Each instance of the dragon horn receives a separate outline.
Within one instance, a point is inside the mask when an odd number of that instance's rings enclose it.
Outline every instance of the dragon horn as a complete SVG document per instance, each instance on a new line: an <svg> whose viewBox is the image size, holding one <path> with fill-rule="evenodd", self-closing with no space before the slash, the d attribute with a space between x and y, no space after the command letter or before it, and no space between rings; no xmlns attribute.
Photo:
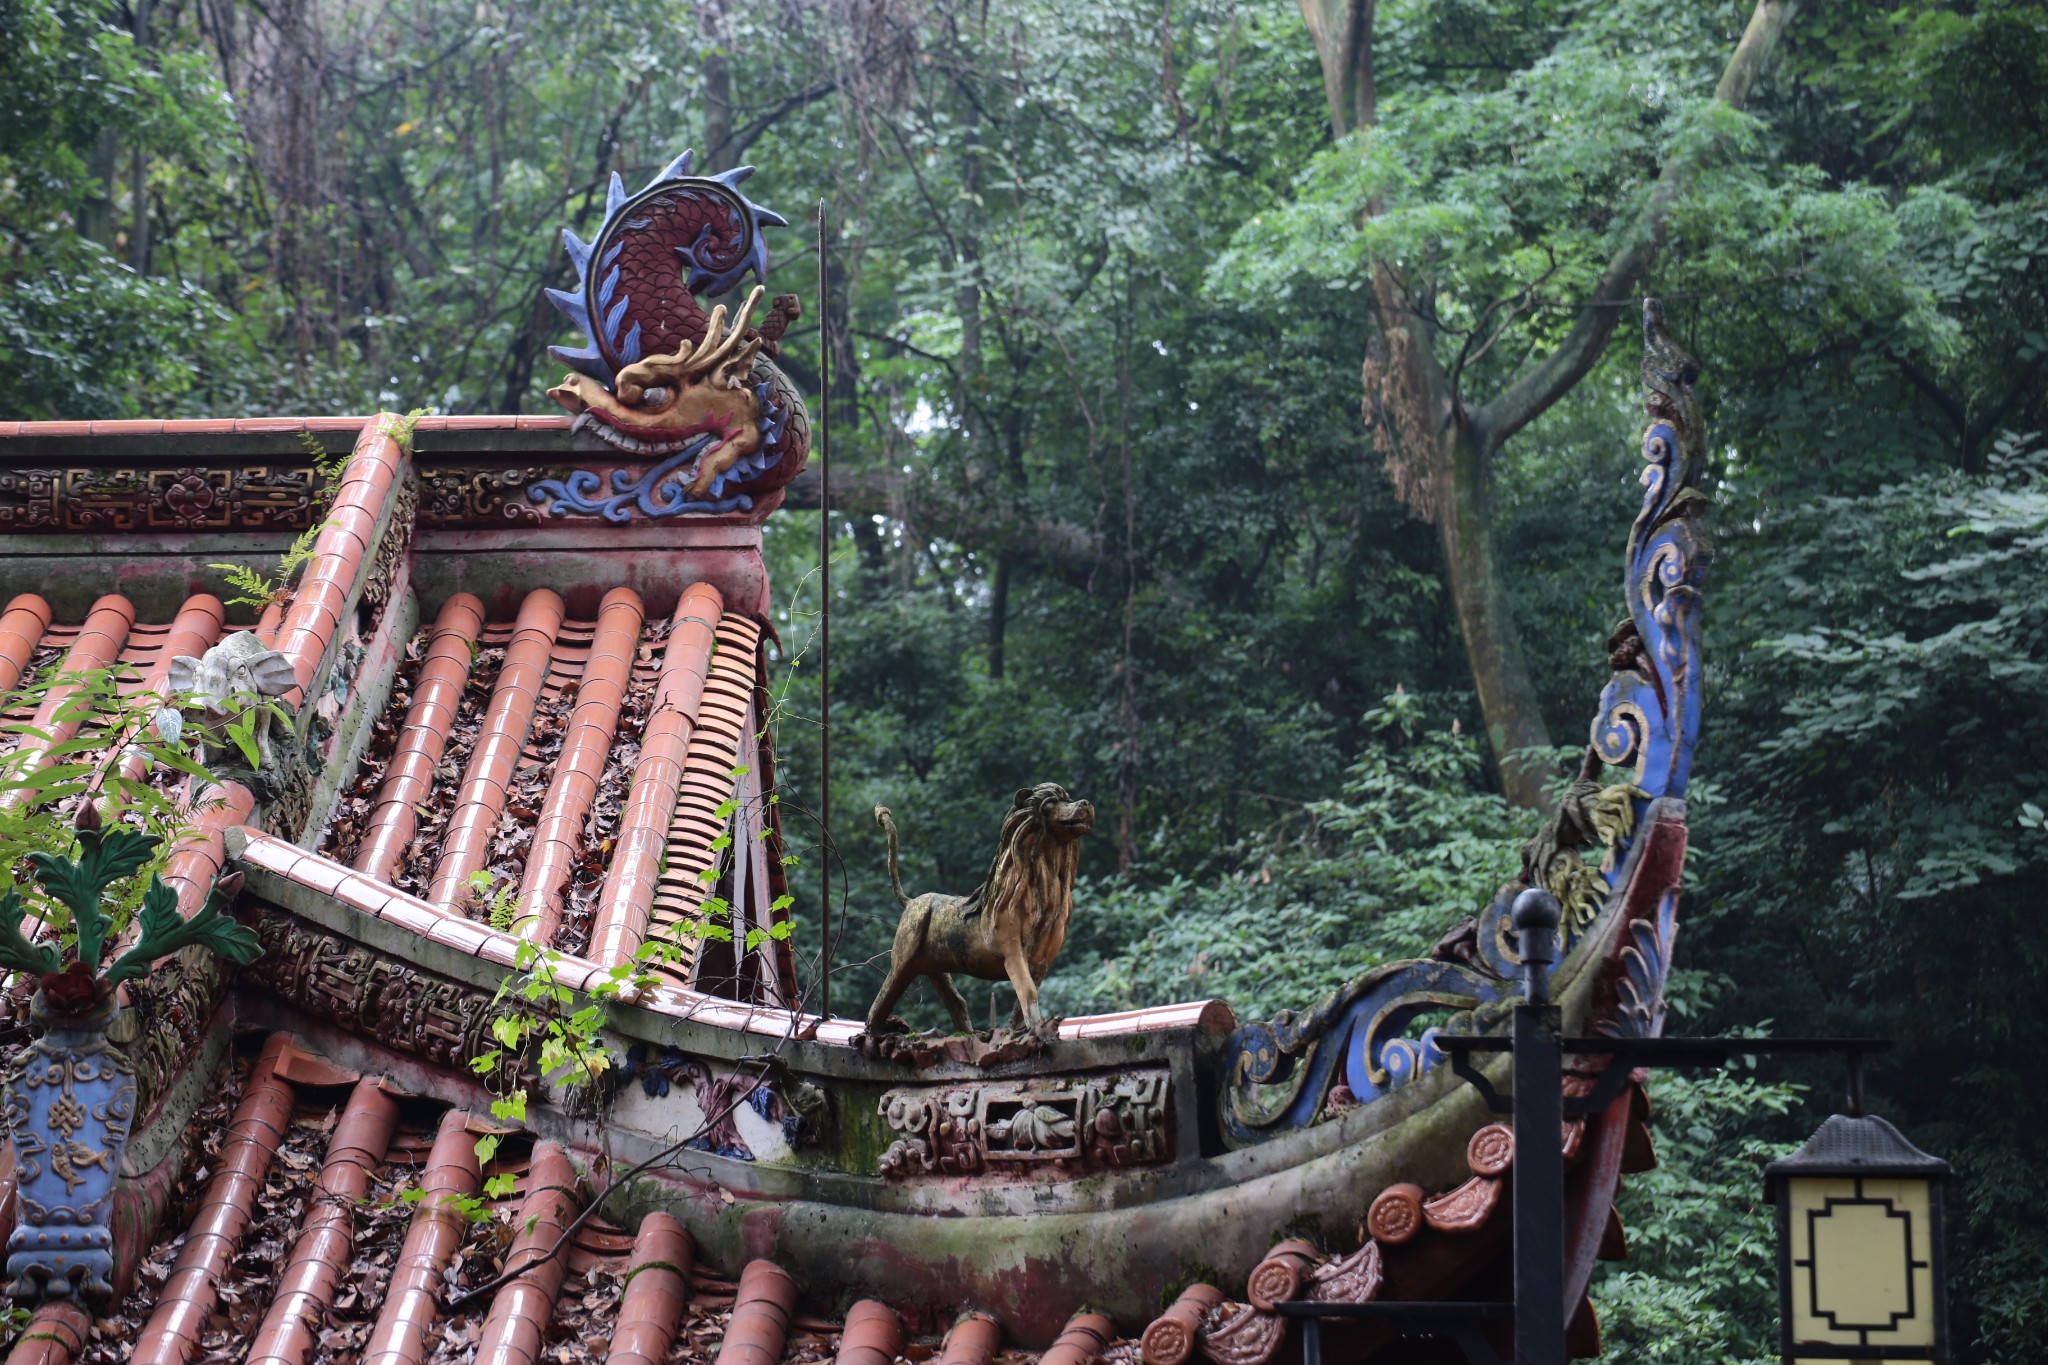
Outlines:
<svg viewBox="0 0 2048 1365"><path fill-rule="evenodd" d="M715 306L709 318L704 336L700 342L688 353L681 366L683 372L693 372L702 367L707 358L718 345L728 311L724 304Z"/></svg>
<svg viewBox="0 0 2048 1365"><path fill-rule="evenodd" d="M723 361L739 342L748 326L751 314L765 292L764 286L755 285L723 338L719 338L719 328L726 310L721 306L715 309L700 353L692 358L690 370L708 369Z"/></svg>

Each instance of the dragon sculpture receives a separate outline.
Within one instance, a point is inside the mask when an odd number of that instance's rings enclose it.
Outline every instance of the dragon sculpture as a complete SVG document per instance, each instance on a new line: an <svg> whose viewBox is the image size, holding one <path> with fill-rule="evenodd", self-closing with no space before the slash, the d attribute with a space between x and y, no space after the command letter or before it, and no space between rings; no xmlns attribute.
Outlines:
<svg viewBox="0 0 2048 1365"><path fill-rule="evenodd" d="M757 497L787 484L801 471L808 449L808 417L798 392L773 360L784 328L801 311L794 296L778 297L758 327L751 322L764 290L757 284L735 311L720 303L707 312L696 296L729 294L751 273L764 280L769 265L764 230L787 221L752 202L736 188L754 171L748 165L705 178L688 174L692 153L685 151L636 194L628 194L618 174L611 177L604 223L588 244L566 228L562 236L580 283L574 291L549 289L548 298L585 334L582 348L549 348L572 371L548 395L577 417L574 427L633 457L659 459L658 467L641 476L614 472L614 481L652 488L666 478L659 513L751 509Z"/></svg>

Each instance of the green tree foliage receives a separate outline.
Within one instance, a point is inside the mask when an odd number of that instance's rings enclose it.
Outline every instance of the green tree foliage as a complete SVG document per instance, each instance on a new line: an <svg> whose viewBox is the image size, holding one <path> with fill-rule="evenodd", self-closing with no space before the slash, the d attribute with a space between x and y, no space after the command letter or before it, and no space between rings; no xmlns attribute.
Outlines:
<svg viewBox="0 0 2048 1365"><path fill-rule="evenodd" d="M1477 912L1519 867L1514 832L1533 833L1534 819L1479 786L1482 758L1474 740L1407 692L1396 692L1364 716L1371 737L1339 785L1340 796L1311 802L1264 833L1238 872L1202 881L1179 876L1162 883L1104 880L1076 894L1090 914L1075 924L1061 973L1048 983L1049 1009L1075 1013L1126 1009L1163 1000L1212 996L1229 1000L1246 1017L1298 1006L1377 962L1412 957L1448 927Z"/></svg>
<svg viewBox="0 0 2048 1365"><path fill-rule="evenodd" d="M834 368L835 862L816 857L816 496L801 484L767 531L788 684L779 743L802 953L814 959L820 872L844 895L834 1006L856 1013L895 920L870 807L896 811L912 891L971 887L1014 788L1051 778L1098 802L1069 956L1048 985L1062 1010L1213 992L1250 1011L1297 1004L1377 958L1416 952L1486 899L1527 825L1501 800L1440 529L1421 520L1386 389L1361 386L1360 358L1393 359L1387 317L1418 321L1468 418L1571 340L1616 256L1655 240L1635 292L1657 293L1704 368L1717 557L1708 586L1708 692L1679 961L1717 989L1687 988L1687 1028L1883 1033L1903 1046L1873 1078L1873 1103L1962 1172L1954 1262L1962 1360L2047 1359L2048 1183L2040 1176L2042 961L2027 923L2044 848L2042 461L2048 391L2048 15L2028 0L1886 0L1798 7L1739 110L1715 98L1754 3L1378 0L1372 120L1333 111L1303 10L1285 0L1185 0L1139 8L1046 1L541 6L408 0L380 7L15 0L0 19L0 417L540 407L560 326L540 290L569 282L554 232L594 229L612 170L636 184L689 143L712 169L758 161L757 197L795 218L830 203L832 300L821 308L802 228L779 236L770 288L805 296L785 362L810 387L826 339ZM1519 638L1541 734L1575 737L1591 715L1638 467L1636 349L1626 327L1545 404L1523 404L1482 474L1502 614ZM1765 1063L1752 1078L1659 1082L1665 1167L1630 1186L1634 1263L1600 1292L1616 1358L1720 1363L1769 1355L1752 1150L1811 1130L1839 1084L1831 1071ZM1644 211L1678 165L1654 239Z"/></svg>

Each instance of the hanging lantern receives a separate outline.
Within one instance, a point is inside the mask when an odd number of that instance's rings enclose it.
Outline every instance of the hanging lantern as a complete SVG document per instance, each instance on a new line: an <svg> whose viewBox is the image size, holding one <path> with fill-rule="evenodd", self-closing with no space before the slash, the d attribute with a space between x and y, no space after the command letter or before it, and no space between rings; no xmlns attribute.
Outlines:
<svg viewBox="0 0 2048 1365"><path fill-rule="evenodd" d="M1799 1151L1766 1167L1766 1187L1777 1208L1783 1359L1786 1365L1828 1361L1904 1361L1946 1365L1949 1355L1943 1239L1943 1198L1952 1173L1949 1163L1920 1151L1881 1117L1832 1115Z"/></svg>

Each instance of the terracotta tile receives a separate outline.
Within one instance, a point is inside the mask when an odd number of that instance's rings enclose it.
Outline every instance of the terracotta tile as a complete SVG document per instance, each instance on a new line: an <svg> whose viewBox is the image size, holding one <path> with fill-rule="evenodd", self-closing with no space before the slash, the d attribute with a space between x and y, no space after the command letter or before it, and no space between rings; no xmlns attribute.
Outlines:
<svg viewBox="0 0 2048 1365"><path fill-rule="evenodd" d="M472 922L452 916L444 916L432 928L430 938L471 955L476 955L491 937L489 933Z"/></svg>
<svg viewBox="0 0 2048 1365"><path fill-rule="evenodd" d="M446 916L444 912L416 899L394 891L385 902L381 918L386 922L406 929L424 938L431 938L436 924Z"/></svg>
<svg viewBox="0 0 2048 1365"><path fill-rule="evenodd" d="M398 1119L398 1104L377 1078L365 1078L352 1091L329 1140L325 1162L297 1238L283 1265L276 1293L248 1348L248 1361L304 1362L312 1358L317 1344L316 1328L330 1305L351 1257L355 1208L370 1191L373 1170L382 1162Z"/></svg>
<svg viewBox="0 0 2048 1365"><path fill-rule="evenodd" d="M326 859L308 854L300 857L284 875L294 882L329 896L333 896L349 877L349 869Z"/></svg>
<svg viewBox="0 0 2048 1365"><path fill-rule="evenodd" d="M251 866L291 881L291 870L305 859L305 849L281 839L273 839L268 835L251 835L241 858Z"/></svg>

